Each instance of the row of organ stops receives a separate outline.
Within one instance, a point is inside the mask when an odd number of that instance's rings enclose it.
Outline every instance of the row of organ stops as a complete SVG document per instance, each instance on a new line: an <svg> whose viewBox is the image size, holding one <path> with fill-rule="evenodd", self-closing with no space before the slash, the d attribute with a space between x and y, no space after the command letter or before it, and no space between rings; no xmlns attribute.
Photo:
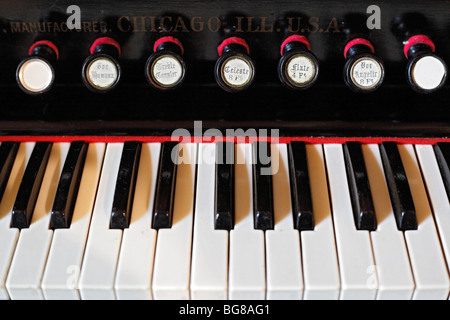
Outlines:
<svg viewBox="0 0 450 320"><path fill-rule="evenodd" d="M447 76L447 65L435 52L435 46L431 39L424 35L413 35L404 44L404 55L408 59L407 70L407 81L413 90L423 93L430 93L438 90L445 84ZM347 41L343 52L346 62L344 69L344 81L349 88L356 92L373 92L381 86L385 77L385 68L382 60L376 55L374 46L367 38L357 37ZM317 82L319 74L319 61L312 51L309 40L303 35L294 34L286 38L281 44L278 71L280 82L292 89L307 89ZM237 92L245 90L252 84L255 74L255 64L251 57L248 43L242 37L232 36L225 39L218 47L218 59L214 69L216 81L221 88L229 92ZM154 45L154 52L148 59L145 66L145 75L149 84L153 87L162 90L173 89L182 84L186 74L186 64L183 58L184 50L180 40L170 35L158 39ZM121 77L121 67L119 61L121 54L120 43L109 37L100 37L92 45L90 51L91 55L85 60L82 70L82 81L91 91L106 92L115 88ZM55 80L55 65L59 57L59 51L56 45L50 41L42 41L34 42L29 51L29 57L22 61L17 70L17 80L21 89L30 94L41 94L50 90Z"/></svg>

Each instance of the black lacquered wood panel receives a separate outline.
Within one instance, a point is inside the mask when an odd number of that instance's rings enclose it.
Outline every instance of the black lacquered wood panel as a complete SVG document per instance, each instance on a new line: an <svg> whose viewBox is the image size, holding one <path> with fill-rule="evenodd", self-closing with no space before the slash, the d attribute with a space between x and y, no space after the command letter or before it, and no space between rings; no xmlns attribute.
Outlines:
<svg viewBox="0 0 450 320"><path fill-rule="evenodd" d="M440 0L383 2L378 4L381 11L380 29L369 30L362 24L381 59L386 63L386 80L377 92L363 98L347 89L341 73L345 62L343 50L346 40L345 27L350 13L361 15L363 23L368 19L367 8L375 3L365 0L354 1L351 5L335 0L313 2L299 9L298 2L292 0L208 1L204 0L188 1L177 0L131 1L81 0L77 2L83 15L81 29L70 31L65 26L68 16L65 9L73 3L59 0L57 7L52 0L43 0L38 2L5 0L0 3L1 57L0 91L2 95L1 121L32 121L49 123L99 121L99 125L116 121L138 122L143 120L163 125L158 121L227 121L229 128L240 127L240 121L254 121L272 126L292 122L294 128L298 122L312 123L326 121L325 128L338 124L358 126L361 122L380 122L391 127L391 131L385 131L384 135L395 135L398 126L417 124L434 134L439 135L436 125L422 125L436 122L447 123L450 119L446 103L449 99L449 83L440 91L431 95L424 95L411 91L405 79L406 59L403 52L403 39L393 28L394 22L405 13L417 14L415 29L427 33L436 46L436 53L445 61L450 61L450 47L447 40L449 3ZM230 19L237 34L248 42L256 67L255 81L247 91L237 96L224 92L215 83L213 72L215 63L218 58L217 47L225 36L225 22ZM304 32L310 41L312 50L320 62L320 74L316 85L303 92L296 92L284 87L277 77L277 65L280 58L280 47L287 31ZM188 71L183 85L168 94L152 89L143 77L145 62L153 52L153 45L162 29L182 42ZM16 67L27 56L30 45L36 40L52 36L60 49L55 83L52 91L39 98L27 96L16 85ZM94 94L81 84L81 69L94 39L106 34L120 42L123 73L119 86L106 94ZM111 134L125 134L123 129L115 128ZM422 106L430 106L425 114ZM422 135L422 131L416 129L416 135ZM74 131L79 131L80 126L75 126ZM154 131L146 130L148 135Z"/></svg>

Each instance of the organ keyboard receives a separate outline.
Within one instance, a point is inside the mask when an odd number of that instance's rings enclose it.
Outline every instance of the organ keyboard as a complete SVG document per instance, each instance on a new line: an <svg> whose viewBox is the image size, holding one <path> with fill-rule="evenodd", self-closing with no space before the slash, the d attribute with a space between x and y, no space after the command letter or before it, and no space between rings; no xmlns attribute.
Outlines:
<svg viewBox="0 0 450 320"><path fill-rule="evenodd" d="M65 164L73 162L79 154L71 152L80 142L56 142L51 144L48 159L32 157L45 143L21 142L15 150L5 141L0 147L1 151L8 147L12 166L5 162L1 172L10 170L1 203L1 291L3 299L300 299L447 299L450 288L448 269L450 234L450 208L445 186L448 181L439 168L449 165L437 156L432 146L425 144L394 144L400 155L413 203L400 198L401 206L412 206L418 226L416 230L400 231L389 193L389 185L379 143L361 143L362 163L366 170L377 226L373 231L361 230L351 201L367 202L367 194L353 195L350 190L343 145L337 143L305 144L305 159L297 159L298 153L290 158L288 149L299 142L270 144L273 175L270 188L256 189L251 143L234 143L234 222L231 230L215 229L215 202L228 200L215 196L217 143L181 143L180 151L183 161L179 163L174 177L172 223L171 227L155 229L154 210L160 180L165 173L160 171L163 143L154 142L88 143L78 191L70 190L67 199L75 197L72 217L66 228L51 228L52 205L62 186L60 180L70 173ZM128 162L126 171L121 160L133 143L141 148L135 180L135 193L123 194L131 209L128 226L119 229L112 229L117 193L123 191L121 174L132 176L133 163ZM19 200L20 189L37 183L23 179L31 167L45 167L40 185L35 192L36 202L31 210L29 226L18 228L11 225L14 208ZM302 197L309 187L314 221L312 230L296 230L292 197ZM262 230L255 228L254 201L256 197L273 199L273 226ZM292 195L291 167L300 161L306 161L309 179ZM446 143L435 147L445 151ZM399 168L391 168L396 176Z"/></svg>
<svg viewBox="0 0 450 320"><path fill-rule="evenodd" d="M296 1L190 1L82 1L77 2L40 0L38 5L21 0L0 2L0 199L0 299L192 300L449 299L450 287L450 127L448 69L448 3L441 0L372 3L358 0L351 7L336 0L316 1L299 7Z"/></svg>

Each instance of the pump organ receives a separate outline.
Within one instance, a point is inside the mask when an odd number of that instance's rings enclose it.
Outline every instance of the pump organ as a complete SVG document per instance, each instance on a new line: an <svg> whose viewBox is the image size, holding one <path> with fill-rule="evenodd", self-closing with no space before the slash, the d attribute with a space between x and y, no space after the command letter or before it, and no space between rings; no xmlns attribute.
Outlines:
<svg viewBox="0 0 450 320"><path fill-rule="evenodd" d="M373 4L361 0L348 5L332 0L304 4L288 1L79 1L80 28L70 29L67 1L30 3L18 0L0 2L0 88L2 99L0 110L0 298L10 299L447 299L449 294L450 230L450 155L447 68L450 57L448 41L448 3L439 0L386 3L379 5L379 17L367 8ZM264 129L274 135L252 135ZM230 130L244 135L225 136Z"/></svg>

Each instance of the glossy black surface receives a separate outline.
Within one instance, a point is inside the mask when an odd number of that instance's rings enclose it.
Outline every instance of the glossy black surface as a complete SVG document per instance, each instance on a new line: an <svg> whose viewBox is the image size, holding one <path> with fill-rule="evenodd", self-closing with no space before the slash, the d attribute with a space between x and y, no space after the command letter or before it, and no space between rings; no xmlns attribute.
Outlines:
<svg viewBox="0 0 450 320"><path fill-rule="evenodd" d="M134 197L135 186L139 164L141 148L140 142L130 141L124 143L121 160L118 173L114 195L111 215L110 226L111 229L124 229L129 227L129 225Z"/></svg>
<svg viewBox="0 0 450 320"><path fill-rule="evenodd" d="M265 142L255 142L252 146L252 160L253 168L252 172L253 180L253 195L254 229L261 230L265 230L274 229L273 193L272 176L272 168L270 144Z"/></svg>
<svg viewBox="0 0 450 320"><path fill-rule="evenodd" d="M288 148L289 158L290 182L291 196L293 212L294 227L299 230L314 230L314 219L311 195L306 148L305 143L296 141L290 143Z"/></svg>
<svg viewBox="0 0 450 320"><path fill-rule="evenodd" d="M416 230L418 226L415 208L410 189L407 177L397 145L393 142L385 142L379 145L382 158L383 166L393 209L398 229L403 231L412 230Z"/></svg>
<svg viewBox="0 0 450 320"><path fill-rule="evenodd" d="M15 142L3 142L0 146L0 200L2 197L8 180L10 176L11 170L19 147L19 143Z"/></svg>
<svg viewBox="0 0 450 320"><path fill-rule="evenodd" d="M175 186L177 169L177 165L172 158L173 153L178 161L178 143L174 142L164 142L161 146L159 165L157 177L154 205L152 221L152 229L171 228L172 224L173 209L173 205L175 194Z"/></svg>
<svg viewBox="0 0 450 320"><path fill-rule="evenodd" d="M438 144L434 146L434 149L438 163L441 174L446 190L449 201L450 199L450 143L438 143Z"/></svg>
<svg viewBox="0 0 450 320"><path fill-rule="evenodd" d="M377 224L370 187L361 146L361 144L357 142L347 142L344 146L344 155L346 166L347 177L351 199L355 225L358 230L366 230L373 231L377 229Z"/></svg>
<svg viewBox="0 0 450 320"><path fill-rule="evenodd" d="M71 223L73 212L84 167L88 144L82 141L78 141L76 142L72 142L70 147L61 173L52 208L50 220L50 228L54 229L63 228L68 228Z"/></svg>
<svg viewBox="0 0 450 320"><path fill-rule="evenodd" d="M424 31L436 44L436 53L445 61L450 61L450 44L447 40L450 26L449 3L441 0L383 1L377 3L381 11L381 29L370 30L370 39L381 59L385 62L386 76L383 85L375 92L362 97L347 89L342 74L345 61L343 50L347 39L344 28L349 13L358 13L368 19L366 11L372 1L360 0L351 3L336 0L318 1L299 6L298 2L290 0L228 1L213 0L93 1L81 0L77 2L81 10L82 30L68 30L64 23L68 16L65 10L73 2L62 0L55 5L53 1L5 0L0 3L1 58L0 91L3 97L0 119L7 124L0 129L2 134L20 133L25 134L45 132L48 127L56 134L79 132L83 134L106 127L109 135L127 135L135 131L134 124L143 121L150 125L143 132L148 135L157 134L165 128L185 128L195 120L202 120L211 127L239 128L252 121L253 127L280 127L284 136L297 128L297 134L367 136L373 133L373 127L378 135L393 136L407 129L409 136L442 136L449 133L450 114L446 103L449 99L450 87L448 83L438 92L428 95L417 93L409 88L405 72L407 61L403 53L404 36L399 36L392 26L405 13L414 13L423 19L412 19L413 25L403 34ZM231 28L248 42L257 72L252 86L238 95L231 94L219 88L214 77L214 65L218 57L217 47L224 38L224 16L232 16ZM294 34L304 32L310 41L312 50L320 62L321 73L315 85L307 90L299 92L287 89L278 79L277 68L280 57L280 44L285 36L286 24ZM123 71L120 88L104 95L92 93L83 85L80 73L93 40L105 34L116 37L122 45L121 65ZM60 52L55 82L51 92L38 96L28 96L19 89L15 80L15 72L19 62L28 56L28 49L35 40L48 38L56 38ZM143 70L155 42L161 35L171 35L179 37L185 49L184 57L188 70L183 86L169 92L159 92L148 86ZM10 131L5 129L10 121L14 123ZM425 114L422 106L430 106Z"/></svg>
<svg viewBox="0 0 450 320"><path fill-rule="evenodd" d="M12 210L11 227L20 229L29 227L40 188L52 147L52 143L44 142L38 142L35 146L26 167Z"/></svg>
<svg viewBox="0 0 450 320"><path fill-rule="evenodd" d="M235 191L234 172L235 161L234 152L234 142L219 142L216 146L215 182L215 196L214 229L232 230L234 227L235 206L234 195Z"/></svg>

